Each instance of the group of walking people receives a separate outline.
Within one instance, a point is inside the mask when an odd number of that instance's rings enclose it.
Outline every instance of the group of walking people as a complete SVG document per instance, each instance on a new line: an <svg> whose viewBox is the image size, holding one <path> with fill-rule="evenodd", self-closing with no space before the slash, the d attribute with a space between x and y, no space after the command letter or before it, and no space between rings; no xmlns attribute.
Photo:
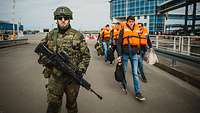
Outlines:
<svg viewBox="0 0 200 113"><path fill-rule="evenodd" d="M114 59L114 54L115 50L117 52L117 56L116 61L117 59L117 65L118 65L122 64L123 70L125 74L127 71L128 64L128 60L130 60L132 72L132 76L135 95L136 99L137 99L144 102L145 98L142 94L140 84L140 79L139 81L140 77L142 81L146 83L147 82L147 78L145 77L144 70L143 62L145 53L148 48L151 52L152 50L152 46L148 33L148 29L141 23L136 22L134 16L131 16L127 17L126 21L121 22L113 23L111 27L107 24L104 28L102 28L99 34L99 36L97 40L98 47L96 46L97 51L98 51L98 55L104 55L104 58L105 62L110 62L111 65ZM101 48L103 54L99 53L100 51L99 51ZM124 88L123 91L128 92Z"/></svg>

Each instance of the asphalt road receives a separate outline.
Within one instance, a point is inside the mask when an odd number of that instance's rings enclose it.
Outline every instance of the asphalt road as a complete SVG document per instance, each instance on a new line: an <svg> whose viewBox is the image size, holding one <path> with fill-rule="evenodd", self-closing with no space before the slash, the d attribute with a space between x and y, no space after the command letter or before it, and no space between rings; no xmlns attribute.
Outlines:
<svg viewBox="0 0 200 113"><path fill-rule="evenodd" d="M200 90L186 83L163 71L156 67L146 64L145 65L145 72L149 83L141 83L143 95L147 98L145 102L140 102L136 100L133 94L133 90L132 83L130 75L130 66L126 75L128 82L128 95L123 94L120 88L118 83L114 79L114 74L115 64L104 63L103 57L98 57L94 47L95 41L88 41L88 43L92 57L87 73L85 77L92 85L93 89L103 96L103 101L100 100L94 95L83 88L81 88L78 98L78 103L79 113L200 113ZM33 51L38 42L42 35L38 35L34 36L30 36L30 44L0 49L0 113L45 113L47 105L46 100L46 92L45 85L47 81L41 73L43 68L37 62L37 55ZM62 113L67 113L65 107L65 96L63 99Z"/></svg>

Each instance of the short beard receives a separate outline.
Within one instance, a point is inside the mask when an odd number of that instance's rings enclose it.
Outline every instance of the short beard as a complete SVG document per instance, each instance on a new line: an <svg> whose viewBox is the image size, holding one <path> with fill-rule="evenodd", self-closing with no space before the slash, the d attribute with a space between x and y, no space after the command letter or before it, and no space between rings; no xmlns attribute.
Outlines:
<svg viewBox="0 0 200 113"><path fill-rule="evenodd" d="M70 28L70 24L68 24L65 26L61 26L58 24L57 23L59 31L59 32L63 34Z"/></svg>

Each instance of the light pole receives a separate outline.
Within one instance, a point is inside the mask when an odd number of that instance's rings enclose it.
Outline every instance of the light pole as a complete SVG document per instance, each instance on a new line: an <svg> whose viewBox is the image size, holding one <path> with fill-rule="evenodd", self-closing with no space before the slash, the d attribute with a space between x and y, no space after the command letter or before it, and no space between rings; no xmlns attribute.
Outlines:
<svg viewBox="0 0 200 113"><path fill-rule="evenodd" d="M125 0L125 9L126 7L125 11L126 15L126 20L128 16L128 0Z"/></svg>
<svg viewBox="0 0 200 113"><path fill-rule="evenodd" d="M13 28L13 32L12 36L14 39L15 33L15 0L12 0L12 18Z"/></svg>
<svg viewBox="0 0 200 113"><path fill-rule="evenodd" d="M157 0L155 0L155 25L154 23L155 27L155 28L154 32L157 32Z"/></svg>

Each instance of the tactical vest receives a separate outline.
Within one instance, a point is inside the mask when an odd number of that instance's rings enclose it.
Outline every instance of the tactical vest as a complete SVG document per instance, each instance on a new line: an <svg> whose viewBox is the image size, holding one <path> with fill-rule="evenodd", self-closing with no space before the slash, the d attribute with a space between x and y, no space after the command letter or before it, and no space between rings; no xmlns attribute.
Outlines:
<svg viewBox="0 0 200 113"><path fill-rule="evenodd" d="M78 39L75 38L75 33L74 33L71 31L70 31L61 37L59 37L59 34L57 29L54 29L54 30L50 32L47 38L47 42L48 48L54 51L55 52L65 51L68 55L71 60L71 63L73 63L73 65L78 67L78 65L80 61L79 61L81 57L80 50L80 45L77 45L80 43L80 39L76 38ZM62 74L62 72L55 68L53 68L53 72L56 77L60 77Z"/></svg>

